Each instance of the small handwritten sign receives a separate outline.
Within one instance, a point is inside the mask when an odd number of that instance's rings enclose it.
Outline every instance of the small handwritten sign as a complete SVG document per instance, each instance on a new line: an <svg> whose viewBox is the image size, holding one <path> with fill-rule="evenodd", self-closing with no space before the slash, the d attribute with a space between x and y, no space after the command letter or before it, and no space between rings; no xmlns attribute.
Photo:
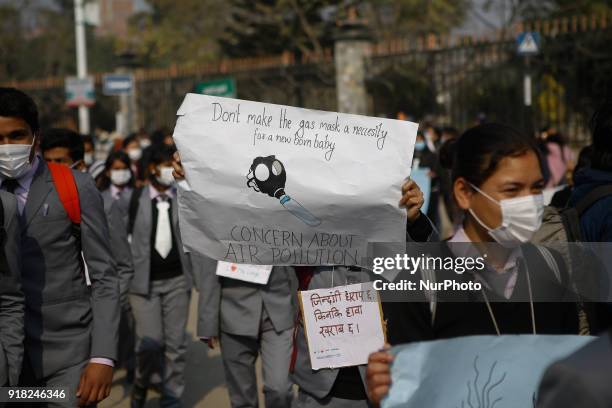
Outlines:
<svg viewBox="0 0 612 408"><path fill-rule="evenodd" d="M266 265L260 265L238 264L220 261L219 261L217 266L216 275L228 278L240 280L253 283L265 285L268 282L272 268L272 266Z"/></svg>
<svg viewBox="0 0 612 408"><path fill-rule="evenodd" d="M385 344L385 338L380 301L377 291L373 287L372 282L305 291L299 293L302 316L306 334L312 367L315 371L324 368L333 368L366 364L370 353L379 349Z"/></svg>

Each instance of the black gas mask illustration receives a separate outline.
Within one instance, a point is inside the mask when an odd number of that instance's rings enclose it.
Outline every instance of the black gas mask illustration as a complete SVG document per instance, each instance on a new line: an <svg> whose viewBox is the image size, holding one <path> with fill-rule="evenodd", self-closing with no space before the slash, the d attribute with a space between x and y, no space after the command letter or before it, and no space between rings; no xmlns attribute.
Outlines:
<svg viewBox="0 0 612 408"><path fill-rule="evenodd" d="M258 192L263 193L280 200L281 205L293 215L309 226L317 226L321 224L320 220L307 210L297 201L285 193L285 185L287 177L285 167L282 162L272 155L265 157L258 157L254 159L247 176L247 186Z"/></svg>

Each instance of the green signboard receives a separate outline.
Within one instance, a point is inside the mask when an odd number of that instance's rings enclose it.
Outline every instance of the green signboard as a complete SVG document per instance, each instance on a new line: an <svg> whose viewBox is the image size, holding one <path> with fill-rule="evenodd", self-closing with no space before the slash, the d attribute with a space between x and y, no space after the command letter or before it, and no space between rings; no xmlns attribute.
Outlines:
<svg viewBox="0 0 612 408"><path fill-rule="evenodd" d="M215 96L227 97L234 98L237 96L236 91L236 84L234 78L223 78L204 82L201 82L196 85L195 92L201 94Z"/></svg>

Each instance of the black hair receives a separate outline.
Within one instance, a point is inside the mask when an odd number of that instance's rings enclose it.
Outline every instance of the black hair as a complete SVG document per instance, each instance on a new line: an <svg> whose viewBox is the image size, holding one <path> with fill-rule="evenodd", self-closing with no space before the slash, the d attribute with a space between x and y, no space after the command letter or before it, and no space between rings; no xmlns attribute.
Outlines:
<svg viewBox="0 0 612 408"><path fill-rule="evenodd" d="M71 130L62 128L52 128L46 130L42 133L40 145L42 152L44 152L54 148L66 148L69 150L69 154L71 158L75 163L84 159L84 145L83 140L79 134Z"/></svg>
<svg viewBox="0 0 612 408"><path fill-rule="evenodd" d="M134 183L134 175L131 168L131 161L129 157L125 152L120 150L116 150L109 153L105 162L104 171L101 173L99 182L97 183L99 190L103 191L109 188L111 184L111 181L109 177L106 173L110 170L113 163L118 160L122 162L126 165L132 176L128 184L129 187L133 187Z"/></svg>
<svg viewBox="0 0 612 408"><path fill-rule="evenodd" d="M84 144L87 143L91 144L95 149L95 143L93 137L90 135L81 135L81 137L83 141Z"/></svg>
<svg viewBox="0 0 612 408"><path fill-rule="evenodd" d="M575 177L580 170L586 169L591 167L593 154L594 154L594 150L592 144L584 147L580 150L576 164L573 170L573 177Z"/></svg>
<svg viewBox="0 0 612 408"><path fill-rule="evenodd" d="M125 138L122 143L122 148L124 148L124 149L131 143L135 141L137 141L136 136L134 133L132 133Z"/></svg>
<svg viewBox="0 0 612 408"><path fill-rule="evenodd" d="M442 128L442 132L440 133L445 133L451 136L451 139L453 139L459 136L459 132L457 128L451 126L447 126Z"/></svg>
<svg viewBox="0 0 612 408"><path fill-rule="evenodd" d="M12 117L21 119L29 125L31 131L36 134L40 129L38 111L37 107L32 98L23 92L17 89L0 87L0 117Z"/></svg>
<svg viewBox="0 0 612 408"><path fill-rule="evenodd" d="M512 127L497 123L485 123L469 129L457 139L451 139L443 145L443 150L440 154L440 161L443 167L451 169L452 179L454 181L461 177L479 188L496 170L501 160L506 157L516 157L532 151L536 154L541 165L542 161L534 139L527 136Z"/></svg>
<svg viewBox="0 0 612 408"><path fill-rule="evenodd" d="M158 165L165 162L173 160L173 155L177 149L173 146L163 145L157 145L151 150L151 154L148 163L150 165Z"/></svg>
<svg viewBox="0 0 612 408"><path fill-rule="evenodd" d="M165 127L161 127L153 132L150 137L151 143L153 145L159 145L164 144L165 139L170 133L169 129Z"/></svg>
<svg viewBox="0 0 612 408"><path fill-rule="evenodd" d="M595 113L592 118L590 124L592 134L593 146L591 168L604 171L612 171L612 99L607 99Z"/></svg>

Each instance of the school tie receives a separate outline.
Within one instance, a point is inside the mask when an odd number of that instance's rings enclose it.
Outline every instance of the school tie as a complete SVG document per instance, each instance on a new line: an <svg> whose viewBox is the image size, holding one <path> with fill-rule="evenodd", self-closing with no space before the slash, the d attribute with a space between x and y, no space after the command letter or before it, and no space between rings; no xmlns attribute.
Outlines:
<svg viewBox="0 0 612 408"><path fill-rule="evenodd" d="M19 182L15 179L5 179L2 184L2 188L9 193L14 194L16 190L19 186Z"/></svg>
<svg viewBox="0 0 612 408"><path fill-rule="evenodd" d="M164 195L159 197L156 206L158 211L156 235L155 240L155 249L162 258L165 259L172 249L172 236L169 211L170 209L170 205L167 199L167 196Z"/></svg>

